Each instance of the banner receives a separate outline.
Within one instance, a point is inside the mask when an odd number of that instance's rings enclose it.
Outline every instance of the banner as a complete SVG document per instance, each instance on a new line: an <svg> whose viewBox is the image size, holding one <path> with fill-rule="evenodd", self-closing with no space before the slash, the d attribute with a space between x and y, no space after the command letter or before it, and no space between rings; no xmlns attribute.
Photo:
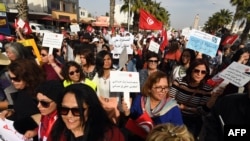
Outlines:
<svg viewBox="0 0 250 141"><path fill-rule="evenodd" d="M140 29L153 30L161 30L163 26L163 23L157 20L155 17L144 10L142 9L140 9L139 27Z"/></svg>
<svg viewBox="0 0 250 141"><path fill-rule="evenodd" d="M233 45L236 40L238 39L239 35L235 34L236 35L230 35L225 38L221 44L221 45L225 46L227 44Z"/></svg>
<svg viewBox="0 0 250 141"><path fill-rule="evenodd" d="M6 9L5 5L2 3L0 3L0 33L7 35L10 35L11 33L8 23Z"/></svg>

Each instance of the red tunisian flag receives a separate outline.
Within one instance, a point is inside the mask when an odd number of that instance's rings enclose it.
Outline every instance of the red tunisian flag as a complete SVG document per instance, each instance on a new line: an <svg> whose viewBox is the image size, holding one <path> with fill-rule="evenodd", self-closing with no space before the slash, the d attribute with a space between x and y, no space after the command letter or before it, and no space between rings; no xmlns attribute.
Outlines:
<svg viewBox="0 0 250 141"><path fill-rule="evenodd" d="M226 37L221 44L221 45L225 46L223 45L230 44L230 45L234 44L234 42L238 39L239 35L235 34L236 35L231 35Z"/></svg>
<svg viewBox="0 0 250 141"><path fill-rule="evenodd" d="M155 17L144 10L142 9L140 9L139 27L140 29L153 30L161 30L163 26L163 23L157 20Z"/></svg>
<svg viewBox="0 0 250 141"><path fill-rule="evenodd" d="M32 32L32 30L29 25L29 22L25 21L20 22L23 24L19 25L18 22L19 20L23 20L21 19L15 19L15 25L14 23L15 28L21 28L22 29L24 34L27 35L31 34Z"/></svg>
<svg viewBox="0 0 250 141"><path fill-rule="evenodd" d="M163 52L165 48L168 44L167 32L165 28L162 30L162 42L160 46L160 50Z"/></svg>

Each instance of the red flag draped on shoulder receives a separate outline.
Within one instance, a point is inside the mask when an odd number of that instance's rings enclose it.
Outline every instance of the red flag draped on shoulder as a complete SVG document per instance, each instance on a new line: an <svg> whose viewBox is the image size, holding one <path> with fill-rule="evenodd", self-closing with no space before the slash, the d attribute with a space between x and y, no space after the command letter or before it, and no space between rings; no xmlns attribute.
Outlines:
<svg viewBox="0 0 250 141"><path fill-rule="evenodd" d="M144 10L142 9L140 9L139 27L140 29L153 30L161 30L163 26L163 23L157 20L155 17Z"/></svg>
<svg viewBox="0 0 250 141"><path fill-rule="evenodd" d="M162 30L162 42L160 46L160 50L163 52L165 48L168 44L167 32L165 28Z"/></svg>

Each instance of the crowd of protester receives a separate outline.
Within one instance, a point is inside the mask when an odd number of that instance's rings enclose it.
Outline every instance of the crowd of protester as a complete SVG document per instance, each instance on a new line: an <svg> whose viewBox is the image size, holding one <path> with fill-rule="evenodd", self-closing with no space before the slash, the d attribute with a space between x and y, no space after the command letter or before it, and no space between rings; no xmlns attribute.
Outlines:
<svg viewBox="0 0 250 141"><path fill-rule="evenodd" d="M249 50L243 47L236 48L231 45L224 46L220 45L216 57L211 57L193 50L186 48L187 41L185 37L177 34L172 34L164 51L154 52L148 49L151 41L161 44L163 37L150 33L140 33L134 34L116 31L104 32L100 31L90 32L83 29L76 34L72 34L62 31L64 37L61 48L55 49L49 55L49 48L38 44L41 61L33 54L31 47L26 47L17 40L31 38L35 38L38 43L38 38L22 36L12 41L2 41L0 61L1 70L0 83L0 118L14 121L13 125L18 132L24 135L25 139L56 141L125 141L134 141L175 140L175 138L186 141L221 140L223 132L217 117L219 113L230 115L230 111L223 111L218 108L227 108L222 103L229 101L233 103L233 98L226 98L234 93L249 93L249 84L239 88L230 83L226 86L214 91L215 86L211 79L222 71L234 61L249 66ZM110 92L110 76L112 71L130 71L139 73L140 93L130 93L131 106L123 100L123 92ZM124 66L119 66L119 52L114 48L127 46L132 51L128 56L128 60ZM242 104L246 118L241 118L239 113L237 119L242 119L240 123L249 123L249 108ZM150 124L150 128L141 125L145 117ZM231 117L223 117L230 123L238 123ZM117 41L122 39L129 42L123 43ZM249 106L249 96L246 96L248 100L244 100Z"/></svg>

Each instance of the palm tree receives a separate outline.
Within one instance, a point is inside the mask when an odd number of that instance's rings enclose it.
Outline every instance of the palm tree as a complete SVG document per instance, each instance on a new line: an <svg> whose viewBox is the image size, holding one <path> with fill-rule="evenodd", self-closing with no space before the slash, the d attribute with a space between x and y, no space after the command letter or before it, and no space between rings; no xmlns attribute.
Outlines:
<svg viewBox="0 0 250 141"><path fill-rule="evenodd" d="M110 24L109 26L110 28L114 27L114 23L115 19L114 21L115 7L115 0L110 0L110 22L109 20Z"/></svg>
<svg viewBox="0 0 250 141"><path fill-rule="evenodd" d="M17 18L21 18L24 22L28 22L28 5L27 0L18 0L17 3L16 7L18 12Z"/></svg>

